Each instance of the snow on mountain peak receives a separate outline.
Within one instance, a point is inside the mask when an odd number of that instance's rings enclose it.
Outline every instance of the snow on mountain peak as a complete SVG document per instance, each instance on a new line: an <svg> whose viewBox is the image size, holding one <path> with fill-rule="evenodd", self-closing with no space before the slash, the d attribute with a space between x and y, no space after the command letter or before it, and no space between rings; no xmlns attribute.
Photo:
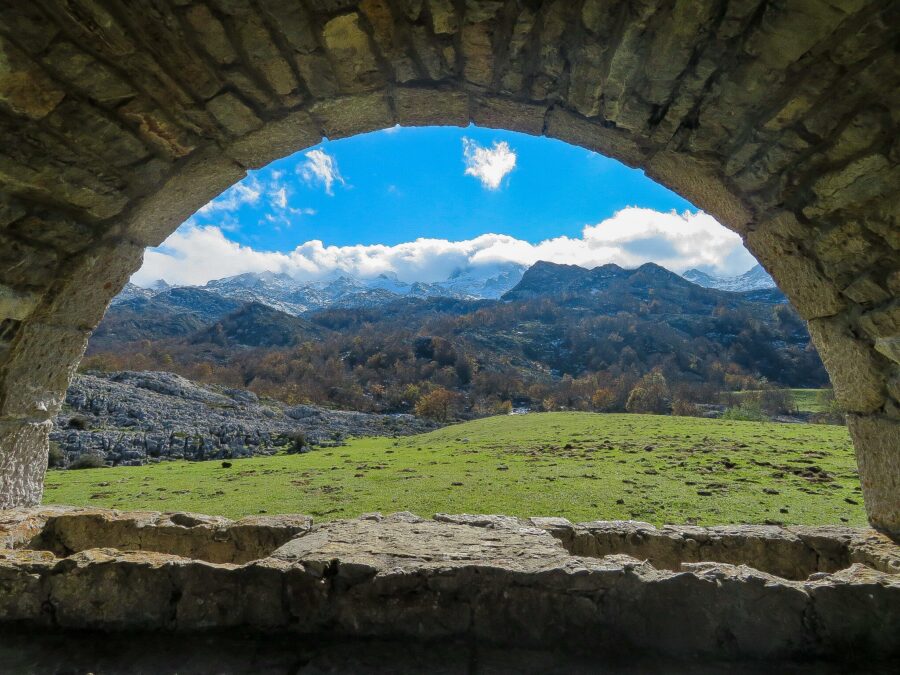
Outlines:
<svg viewBox="0 0 900 675"><path fill-rule="evenodd" d="M729 277L717 277L696 269L690 269L681 276L687 280L704 287L733 292L741 292L775 288L776 284L772 278L761 265L757 265L740 275Z"/></svg>

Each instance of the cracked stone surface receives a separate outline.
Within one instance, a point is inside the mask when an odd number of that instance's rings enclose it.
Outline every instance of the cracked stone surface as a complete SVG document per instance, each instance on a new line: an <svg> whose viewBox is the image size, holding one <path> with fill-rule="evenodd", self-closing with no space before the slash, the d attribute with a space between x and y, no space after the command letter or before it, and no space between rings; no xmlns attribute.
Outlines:
<svg viewBox="0 0 900 675"><path fill-rule="evenodd" d="M682 658L824 658L852 648L865 658L900 656L900 548L873 530L847 528L701 527L658 528L631 521L572 524L560 518L519 519L502 516L442 515L431 521L406 513L370 515L316 525L304 516L276 516L235 521L191 514L133 513L64 507L0 511L0 629L22 626L45 630L166 631L188 634L211 628L332 638L425 641L463 640L489 647L620 653L631 651Z"/></svg>

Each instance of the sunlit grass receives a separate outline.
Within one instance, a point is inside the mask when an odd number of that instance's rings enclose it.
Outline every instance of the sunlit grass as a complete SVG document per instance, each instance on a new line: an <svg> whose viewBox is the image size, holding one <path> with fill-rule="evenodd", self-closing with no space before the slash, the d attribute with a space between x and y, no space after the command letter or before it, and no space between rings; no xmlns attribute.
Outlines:
<svg viewBox="0 0 900 675"><path fill-rule="evenodd" d="M489 418L451 426L426 434L398 439L372 438L357 439L342 447L316 449L306 454L233 460L232 468L223 468L220 461L163 463L139 467L48 472L44 502L132 509L182 510L236 517L261 513L308 513L319 521L356 516L364 512L408 510L427 517L437 512L500 513L522 516L559 515L578 521L598 519L638 519L656 523L715 523L866 524L853 452L847 429L840 426L738 422L667 416L576 413L545 413Z"/></svg>

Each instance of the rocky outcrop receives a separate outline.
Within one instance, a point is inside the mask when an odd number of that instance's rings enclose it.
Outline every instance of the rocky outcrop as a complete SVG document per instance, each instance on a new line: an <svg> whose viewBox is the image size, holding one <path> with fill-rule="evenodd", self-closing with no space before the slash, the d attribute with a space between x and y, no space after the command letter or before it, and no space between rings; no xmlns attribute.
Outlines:
<svg viewBox="0 0 900 675"><path fill-rule="evenodd" d="M0 512L0 627L14 625L72 630L197 632L213 627L322 637L401 639L413 642L459 640L489 646L603 654L628 653L715 658L776 658L837 656L851 648L857 659L900 654L900 549L875 531L844 528L661 528L630 522L569 523L557 518L518 519L504 516L440 516L432 521L405 513L312 525L305 517L279 516L231 521L188 514L127 513L60 507Z"/></svg>
<svg viewBox="0 0 900 675"><path fill-rule="evenodd" d="M291 446L299 432L310 445L335 445L351 437L414 434L434 428L433 424L410 415L382 415L333 410L309 405L290 406L274 400L260 400L253 392L195 383L172 372L115 372L77 375L68 389L63 411L55 420L50 439L62 451L61 466L65 468L84 454L97 455L110 465L136 465L167 459L207 460L272 454Z"/></svg>

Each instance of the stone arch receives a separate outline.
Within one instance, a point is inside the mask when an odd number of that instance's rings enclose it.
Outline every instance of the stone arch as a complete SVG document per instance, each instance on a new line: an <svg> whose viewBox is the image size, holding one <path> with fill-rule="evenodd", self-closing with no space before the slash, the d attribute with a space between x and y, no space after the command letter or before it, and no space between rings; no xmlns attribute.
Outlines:
<svg viewBox="0 0 900 675"><path fill-rule="evenodd" d="M255 167L318 142L401 124L478 125L546 135L602 153L642 169L739 233L803 315L848 414L871 524L900 536L900 195L898 6L874 1L674 0L170 0L128 4L115 0L39 0L0 4L0 406L0 508L36 503L41 495L49 427L89 336L109 302L140 264L144 247L158 244L196 209Z"/></svg>

